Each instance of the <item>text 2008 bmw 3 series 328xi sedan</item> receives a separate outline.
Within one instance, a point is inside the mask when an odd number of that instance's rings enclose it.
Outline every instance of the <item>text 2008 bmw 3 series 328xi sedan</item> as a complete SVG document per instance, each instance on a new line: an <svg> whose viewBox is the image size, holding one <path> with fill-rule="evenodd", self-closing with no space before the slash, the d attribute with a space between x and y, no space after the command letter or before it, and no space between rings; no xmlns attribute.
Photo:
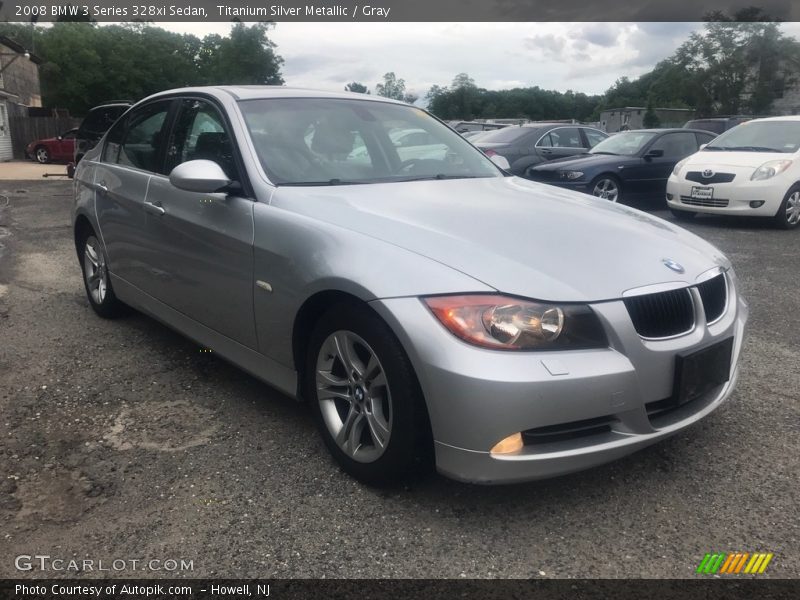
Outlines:
<svg viewBox="0 0 800 600"><path fill-rule="evenodd" d="M77 168L74 211L75 242L91 307L102 317L114 317L127 305L155 317L282 391L309 403L327 447L345 471L367 482L392 482L433 461L441 473L460 480L489 483L522 481L563 474L613 460L676 433L717 409L732 392L747 314L730 261L714 247L681 228L638 211L584 195L509 176L452 130L419 108L381 98L270 87L213 87L171 90L140 101L121 117ZM397 145L405 130L416 134L421 143Z"/></svg>

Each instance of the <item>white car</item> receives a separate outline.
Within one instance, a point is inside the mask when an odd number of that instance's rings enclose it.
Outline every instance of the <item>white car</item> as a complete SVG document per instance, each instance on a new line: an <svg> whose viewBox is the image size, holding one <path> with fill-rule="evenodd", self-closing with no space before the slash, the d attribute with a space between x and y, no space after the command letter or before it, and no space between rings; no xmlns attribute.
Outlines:
<svg viewBox="0 0 800 600"><path fill-rule="evenodd" d="M719 136L698 152L677 163L668 181L666 197L668 205L677 218L688 219L699 213L768 217L773 219L776 226L786 229L796 228L800 223L800 116L788 116L752 120L741 124Z"/></svg>

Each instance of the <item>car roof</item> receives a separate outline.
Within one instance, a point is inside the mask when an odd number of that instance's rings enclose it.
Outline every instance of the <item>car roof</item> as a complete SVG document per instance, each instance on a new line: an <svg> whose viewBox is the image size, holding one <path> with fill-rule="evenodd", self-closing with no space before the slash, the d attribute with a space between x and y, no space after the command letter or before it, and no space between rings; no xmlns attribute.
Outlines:
<svg viewBox="0 0 800 600"><path fill-rule="evenodd" d="M788 115L784 116L768 117L764 118L752 119L747 123L765 122L790 121L795 122L800 121L800 115Z"/></svg>
<svg viewBox="0 0 800 600"><path fill-rule="evenodd" d="M253 85L241 85L237 86L213 86L189 87L166 90L150 96L144 100L170 95L197 93L211 95L217 97L227 95L237 100L247 100L277 98L316 98L339 99L355 99L378 102L385 102L409 106L407 103L379 96L375 96L353 92L345 92L325 91L283 86Z"/></svg>

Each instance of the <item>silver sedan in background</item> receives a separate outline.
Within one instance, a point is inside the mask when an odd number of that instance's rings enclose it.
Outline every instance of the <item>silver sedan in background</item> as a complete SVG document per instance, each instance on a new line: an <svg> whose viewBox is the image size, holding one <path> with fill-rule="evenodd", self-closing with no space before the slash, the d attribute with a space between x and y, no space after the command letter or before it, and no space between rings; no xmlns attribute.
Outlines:
<svg viewBox="0 0 800 600"><path fill-rule="evenodd" d="M100 317L115 317L129 305L158 319L287 394L309 403L326 446L345 471L366 482L394 482L431 463L453 479L487 483L514 482L563 474L615 459L673 434L714 411L732 393L747 313L730 261L714 247L679 227L632 209L508 175L448 127L418 108L381 98L274 87L212 87L173 90L154 95L133 106L78 165L75 184L74 236L89 301ZM399 131L423 132L431 147L404 154L396 139Z"/></svg>

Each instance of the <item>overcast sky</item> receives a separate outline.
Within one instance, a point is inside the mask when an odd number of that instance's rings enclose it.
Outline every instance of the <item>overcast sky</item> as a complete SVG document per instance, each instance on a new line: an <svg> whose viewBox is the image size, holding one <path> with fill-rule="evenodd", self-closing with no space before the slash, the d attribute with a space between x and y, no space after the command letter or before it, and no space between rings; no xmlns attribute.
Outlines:
<svg viewBox="0 0 800 600"><path fill-rule="evenodd" d="M659 61L669 56L691 32L703 28L699 23L280 23L269 33L285 63L282 72L287 85L339 91L349 81L362 82L372 90L388 70L405 80L407 90L422 95L434 84L448 85L456 74L466 71L480 88L499 89L537 85L542 88L563 91L570 89L589 94L602 93L621 76L636 77L648 71ZM213 32L225 34L231 25L222 23L158 23L160 27L201 36ZM795 35L800 31L800 23L784 24L784 32Z"/></svg>

